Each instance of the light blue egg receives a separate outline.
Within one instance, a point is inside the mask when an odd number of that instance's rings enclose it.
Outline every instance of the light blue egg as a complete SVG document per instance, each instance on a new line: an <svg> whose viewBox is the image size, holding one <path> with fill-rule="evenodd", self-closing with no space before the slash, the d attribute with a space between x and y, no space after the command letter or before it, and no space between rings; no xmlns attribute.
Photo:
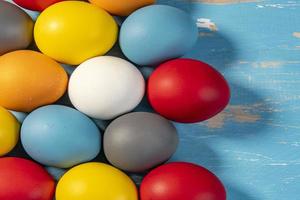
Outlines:
<svg viewBox="0 0 300 200"><path fill-rule="evenodd" d="M9 110L9 112L13 114L17 120L21 123L23 123L23 122L27 116L27 114L22 112L20 112Z"/></svg>
<svg viewBox="0 0 300 200"><path fill-rule="evenodd" d="M75 69L75 67L70 65L64 64L61 63L61 65L64 69L68 75L71 75Z"/></svg>
<svg viewBox="0 0 300 200"><path fill-rule="evenodd" d="M156 65L164 61L182 56L194 46L198 37L198 32L196 24L187 13L177 8L165 5L152 5L139 9L132 14L123 22L120 33L120 47L129 60L139 65Z"/></svg>
<svg viewBox="0 0 300 200"><path fill-rule="evenodd" d="M57 181L65 174L67 170L65 169L53 167L46 167L46 169L51 176Z"/></svg>
<svg viewBox="0 0 300 200"><path fill-rule="evenodd" d="M107 120L103 120L92 118L92 119L94 122L98 127L101 131L105 131L105 130L109 124L111 122Z"/></svg>
<svg viewBox="0 0 300 200"><path fill-rule="evenodd" d="M60 105L50 105L39 108L28 115L24 121L21 130L21 142L26 152L36 161L48 166L63 168L68 168L80 163L90 161L98 155L101 147L101 135L99 130L92 120L80 112L72 108Z"/></svg>

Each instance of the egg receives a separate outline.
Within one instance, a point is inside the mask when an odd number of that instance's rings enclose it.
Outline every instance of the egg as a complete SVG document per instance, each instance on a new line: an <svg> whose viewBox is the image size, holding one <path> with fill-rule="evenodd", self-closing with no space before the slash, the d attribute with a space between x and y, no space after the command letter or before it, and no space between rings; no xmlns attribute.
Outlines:
<svg viewBox="0 0 300 200"><path fill-rule="evenodd" d="M118 30L117 24L111 15L110 15L104 10L94 5L85 2L77 1L64 1L51 6L40 14L36 22L34 29L34 38L38 48L45 54L62 63L73 65L78 65L90 58L102 55L109 51L113 46L117 40Z"/></svg>
<svg viewBox="0 0 300 200"><path fill-rule="evenodd" d="M45 168L50 175L57 181L68 171L65 169L53 167L47 167Z"/></svg>
<svg viewBox="0 0 300 200"><path fill-rule="evenodd" d="M29 112L38 107L53 103L59 99L63 95L66 90L68 80L68 76L62 67L56 62L50 58L38 52L27 50L21 50L17 51L11 52L0 57L0 89L1 93L0 100L0 105L11 110L23 112Z"/></svg>
<svg viewBox="0 0 300 200"><path fill-rule="evenodd" d="M42 11L51 5L61 1L63 0L13 0L15 3L22 7L30 10L39 11L41 12Z"/></svg>
<svg viewBox="0 0 300 200"><path fill-rule="evenodd" d="M143 97L145 92L145 82L143 77L139 70L131 63L121 58L109 56L101 56L90 59L78 66L72 74L70 78L68 93L71 101L75 108L93 118L105 120L109 120L132 110L139 104Z"/></svg>
<svg viewBox="0 0 300 200"><path fill-rule="evenodd" d="M182 162L175 162L173 163L169 163L158 167L154 169L148 174L144 178L141 184L140 191L140 199L143 200L226 200L226 192L224 187L222 183L213 173L206 169L198 165L190 163Z"/></svg>
<svg viewBox="0 0 300 200"><path fill-rule="evenodd" d="M20 8L24 11L31 17L33 21L35 21L40 13L41 12L30 10L29 10L20 6L17 4L12 0L4 0L18 6Z"/></svg>
<svg viewBox="0 0 300 200"><path fill-rule="evenodd" d="M106 10L112 14L114 15L123 16L127 16L137 9L145 6L150 5L155 3L155 0L113 0L115 1L107 0L90 0L88 1L95 5L96 5Z"/></svg>
<svg viewBox="0 0 300 200"><path fill-rule="evenodd" d="M139 65L153 66L159 64L164 61L182 56L194 46L198 37L198 31L195 23L187 13L177 8L165 5L152 5L140 9L131 14L123 23L121 29L119 42L122 50L126 57L133 62Z"/></svg>
<svg viewBox="0 0 300 200"><path fill-rule="evenodd" d="M0 56L8 52L20 49L24 49L28 47L33 39L32 35L33 31L33 22L31 18L27 13L17 6L11 3L4 1L0 1L0 45Z"/></svg>
<svg viewBox="0 0 300 200"><path fill-rule="evenodd" d="M121 200L138 200L138 193L135 185L131 179L127 175L121 171L109 165L102 163L92 162L94 163L87 163L79 165L71 169L62 176L58 183L56 191L56 200Z"/></svg>
<svg viewBox="0 0 300 200"><path fill-rule="evenodd" d="M104 153L111 164L123 170L131 172L142 172L166 161L171 157L176 150L178 143L178 135L175 126L164 118L154 113L138 112L134 112L122 116L113 121L107 128L104 134Z"/></svg>
<svg viewBox="0 0 300 200"><path fill-rule="evenodd" d="M47 172L43 167L37 164L32 161L20 158L12 157L4 157L0 159L0 199L3 200L52 200L54 196L55 187L55 183L51 176Z"/></svg>
<svg viewBox="0 0 300 200"><path fill-rule="evenodd" d="M0 106L0 156L2 156L10 152L16 145L19 139L19 136L20 124L14 116L8 111L4 108Z"/></svg>
<svg viewBox="0 0 300 200"><path fill-rule="evenodd" d="M92 120L80 112L72 108L60 105L48 105L50 106L45 106L33 111L27 116L22 125L21 132L21 142L26 152L35 160L45 165L60 168L68 168L80 163L89 161L95 158L99 153L101 146L101 136L99 130Z"/></svg>
<svg viewBox="0 0 300 200"><path fill-rule="evenodd" d="M23 123L23 122L27 116L27 113L14 111L10 110L7 110L12 114L13 114L15 118L20 122L18 123Z"/></svg>
<svg viewBox="0 0 300 200"><path fill-rule="evenodd" d="M147 95L150 103L156 112L169 119L177 122L186 123L193 123L206 120L214 116L223 110L228 105L230 98L230 89L228 83L220 73L211 66L203 62L192 59L174 59L161 64L150 76L148 83L148 91Z"/></svg>

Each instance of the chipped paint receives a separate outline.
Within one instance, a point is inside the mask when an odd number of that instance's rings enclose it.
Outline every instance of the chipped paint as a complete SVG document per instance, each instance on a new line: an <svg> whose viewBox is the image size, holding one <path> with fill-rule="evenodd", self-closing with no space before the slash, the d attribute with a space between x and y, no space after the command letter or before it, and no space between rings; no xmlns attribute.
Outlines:
<svg viewBox="0 0 300 200"><path fill-rule="evenodd" d="M204 123L208 128L222 128L224 126L226 118L229 116L231 117L230 113L228 113L225 111L220 113L219 114L212 118L208 120Z"/></svg>
<svg viewBox="0 0 300 200"><path fill-rule="evenodd" d="M210 119L203 123L203 124L209 128L222 128L224 125L226 120L235 121L233 122L242 123L253 123L261 119L261 116L257 114L253 114L251 110L255 110L259 104L249 105L232 105L228 106L225 110L214 117Z"/></svg>
<svg viewBox="0 0 300 200"><path fill-rule="evenodd" d="M250 113L250 111L251 107L247 106L231 106L229 109L231 113L232 113L234 118L236 122L243 123L253 123L257 121L261 118L260 115Z"/></svg>
<svg viewBox="0 0 300 200"><path fill-rule="evenodd" d="M279 61L264 61L260 62L256 62L252 64L252 66L258 68L256 67L267 68L275 68L279 67L283 65L283 62Z"/></svg>
<svg viewBox="0 0 300 200"><path fill-rule="evenodd" d="M300 6L299 2L295 1L287 1L279 3L268 3L268 1L264 1L266 2L265 4L261 3L255 6L258 8L269 8L282 9L286 8L287 9L295 9L295 8Z"/></svg>
<svg viewBox="0 0 300 200"><path fill-rule="evenodd" d="M300 38L300 32L294 32L293 35L294 37L299 38Z"/></svg>
<svg viewBox="0 0 300 200"><path fill-rule="evenodd" d="M236 150L232 150L226 149L225 152L233 154L236 160L240 161L249 162L256 162L260 164L260 165L269 166L281 166L296 165L300 165L300 160L292 160L276 159L272 157L265 155L261 153L252 152L248 152Z"/></svg>
<svg viewBox="0 0 300 200"><path fill-rule="evenodd" d="M209 3L212 4L226 4L241 3L257 2L260 0L190 0L193 2Z"/></svg>
<svg viewBox="0 0 300 200"><path fill-rule="evenodd" d="M268 7L273 8L277 8L281 9L285 7L281 4L266 4L264 5L257 5L257 8L264 8Z"/></svg>
<svg viewBox="0 0 300 200"><path fill-rule="evenodd" d="M212 37L215 35L213 33L209 32L199 32L199 36L202 37Z"/></svg>
<svg viewBox="0 0 300 200"><path fill-rule="evenodd" d="M237 62L240 64L250 64L253 66L251 67L258 68L276 68L281 67L285 65L298 64L300 64L300 61L262 61L258 62L242 61Z"/></svg>
<svg viewBox="0 0 300 200"><path fill-rule="evenodd" d="M213 23L211 19L203 18L198 18L197 21L197 27L207 29L214 32L218 30L217 26L214 22Z"/></svg>

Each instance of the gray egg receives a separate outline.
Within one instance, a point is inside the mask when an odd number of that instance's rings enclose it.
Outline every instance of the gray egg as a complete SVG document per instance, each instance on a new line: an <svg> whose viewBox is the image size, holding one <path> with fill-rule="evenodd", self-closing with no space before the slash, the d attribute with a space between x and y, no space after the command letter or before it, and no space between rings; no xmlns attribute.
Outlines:
<svg viewBox="0 0 300 200"><path fill-rule="evenodd" d="M30 16L24 11L20 8L15 5L5 1L0 1L0 56L8 52L16 50L23 49L27 48L30 44L33 38L33 22Z"/></svg>
<svg viewBox="0 0 300 200"><path fill-rule="evenodd" d="M104 136L104 153L111 164L123 170L131 172L142 172L166 161L173 155L176 150L178 143L178 135L176 129L173 124L166 119L154 113L140 112L134 112L132 113L126 114L118 118L111 123L106 130Z"/></svg>

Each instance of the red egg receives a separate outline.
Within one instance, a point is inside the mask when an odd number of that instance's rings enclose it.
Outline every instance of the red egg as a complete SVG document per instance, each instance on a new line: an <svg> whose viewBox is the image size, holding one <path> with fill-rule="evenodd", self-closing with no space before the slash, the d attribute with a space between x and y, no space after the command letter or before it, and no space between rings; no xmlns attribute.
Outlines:
<svg viewBox="0 0 300 200"><path fill-rule="evenodd" d="M15 3L22 7L30 10L39 11L41 12L42 11L51 5L58 2L63 1L64 0L13 0Z"/></svg>
<svg viewBox="0 0 300 200"><path fill-rule="evenodd" d="M140 190L140 194L141 200L226 200L226 192L224 187L218 178L212 173L206 169L200 166L194 164L182 162L176 162L163 165L151 171L143 180L141 184Z"/></svg>
<svg viewBox="0 0 300 200"><path fill-rule="evenodd" d="M55 187L55 183L53 179L47 172L43 167L29 160L24 159L20 158L10 157L6 157L4 158L0 158L0 199L3 200L52 200L54 195Z"/></svg>
<svg viewBox="0 0 300 200"><path fill-rule="evenodd" d="M184 123L192 123L206 120L212 117L224 109L228 103L230 98L230 90L226 81L222 75L211 66L201 61L190 59L175 59L161 64L151 75L148 84L148 98L154 110L163 116L171 120Z"/></svg>

